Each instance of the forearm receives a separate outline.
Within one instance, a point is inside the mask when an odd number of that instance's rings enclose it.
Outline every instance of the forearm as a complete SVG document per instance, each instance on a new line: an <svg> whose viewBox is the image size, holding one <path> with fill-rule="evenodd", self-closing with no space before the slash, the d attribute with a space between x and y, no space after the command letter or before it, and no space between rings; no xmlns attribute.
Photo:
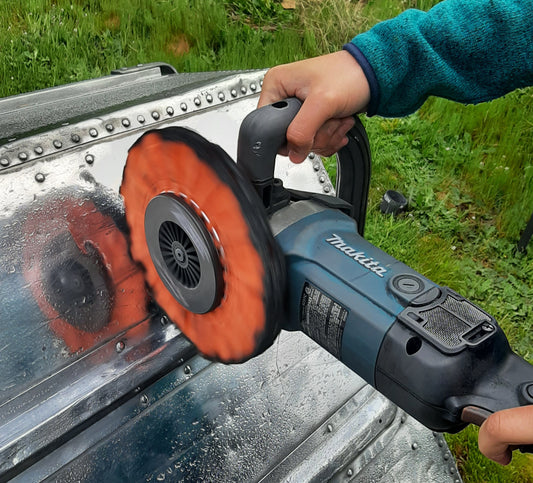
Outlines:
<svg viewBox="0 0 533 483"><path fill-rule="evenodd" d="M356 37L345 47L363 67L371 88L371 99L367 113L394 117L412 113L421 106L428 96L433 95L465 103L478 103L499 97L516 88L533 85L533 0L446 0L427 12L409 10L395 18L377 25L369 31Z"/></svg>

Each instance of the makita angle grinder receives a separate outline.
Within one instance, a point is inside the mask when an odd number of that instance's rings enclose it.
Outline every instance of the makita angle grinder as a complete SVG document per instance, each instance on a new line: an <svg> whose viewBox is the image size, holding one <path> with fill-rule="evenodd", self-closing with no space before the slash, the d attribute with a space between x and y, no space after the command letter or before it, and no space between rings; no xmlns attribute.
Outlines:
<svg viewBox="0 0 533 483"><path fill-rule="evenodd" d="M130 149L121 188L131 235L131 255L143 265L153 297L205 357L226 363L242 362L264 351L275 339L281 329L302 330L378 390L426 426L436 431L457 432L471 422L479 425L494 411L533 403L533 366L512 352L504 334L492 316L452 290L436 284L366 241L358 230L350 204L336 197L287 190L273 175L276 153L285 141L286 129L301 105L297 99L289 99L251 112L242 124L239 136L237 164L220 148L188 129L175 127L145 133ZM368 142L362 125L358 122L349 136L354 153Z"/></svg>

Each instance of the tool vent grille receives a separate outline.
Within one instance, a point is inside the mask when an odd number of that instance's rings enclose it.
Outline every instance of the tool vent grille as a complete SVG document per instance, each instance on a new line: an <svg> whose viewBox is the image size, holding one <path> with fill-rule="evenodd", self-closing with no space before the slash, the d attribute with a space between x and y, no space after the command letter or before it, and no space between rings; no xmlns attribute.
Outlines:
<svg viewBox="0 0 533 483"><path fill-rule="evenodd" d="M438 341L443 344L451 348L460 346L463 342L463 335L483 322L487 321L488 317L476 307L466 300L458 300L452 296L448 295L443 303L426 311L421 311L420 314L423 320L422 327Z"/></svg>
<svg viewBox="0 0 533 483"><path fill-rule="evenodd" d="M443 307L452 313L461 318L472 326L478 325L480 323L488 320L488 317L476 307L466 300L458 300L451 296L448 296L444 302Z"/></svg>
<svg viewBox="0 0 533 483"><path fill-rule="evenodd" d="M426 322L423 326L425 330L432 334L439 341L449 347L455 347L460 345L462 341L461 337L470 327L470 326L457 317L441 307L437 307L435 308L420 314L424 316Z"/></svg>

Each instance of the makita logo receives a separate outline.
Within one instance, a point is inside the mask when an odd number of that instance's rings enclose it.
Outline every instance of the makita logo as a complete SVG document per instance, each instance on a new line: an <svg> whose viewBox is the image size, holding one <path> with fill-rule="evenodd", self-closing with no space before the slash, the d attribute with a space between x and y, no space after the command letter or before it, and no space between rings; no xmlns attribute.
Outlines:
<svg viewBox="0 0 533 483"><path fill-rule="evenodd" d="M376 261L372 258L368 258L366 254L362 251L358 251L354 248L347 245L341 237L333 233L331 237L326 239L327 242L361 265L382 278L387 271L384 267L380 266L380 262Z"/></svg>

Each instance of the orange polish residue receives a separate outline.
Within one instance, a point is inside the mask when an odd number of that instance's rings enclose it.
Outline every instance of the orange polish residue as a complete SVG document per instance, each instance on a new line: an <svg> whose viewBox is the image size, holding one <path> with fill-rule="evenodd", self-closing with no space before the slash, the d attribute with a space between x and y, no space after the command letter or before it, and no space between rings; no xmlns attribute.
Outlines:
<svg viewBox="0 0 533 483"><path fill-rule="evenodd" d="M131 234L131 250L133 258L143 264L146 270L146 277L155 299L188 338L193 342L200 352L210 358L226 362L239 361L250 357L257 349L257 335L265 331L266 317L263 296L263 263L251 241L247 223L242 214L240 205L230 188L221 181L215 171L188 146L184 142L164 140L155 132L148 134L129 151L121 193L124 198L127 219ZM144 229L144 214L149 201L161 193L172 193L185 195L189 202L194 201L209 219L208 229L214 229L220 239L214 243L225 253L223 258L225 294L218 307L206 314L195 314L187 311L174 299L157 274L147 247Z"/></svg>

